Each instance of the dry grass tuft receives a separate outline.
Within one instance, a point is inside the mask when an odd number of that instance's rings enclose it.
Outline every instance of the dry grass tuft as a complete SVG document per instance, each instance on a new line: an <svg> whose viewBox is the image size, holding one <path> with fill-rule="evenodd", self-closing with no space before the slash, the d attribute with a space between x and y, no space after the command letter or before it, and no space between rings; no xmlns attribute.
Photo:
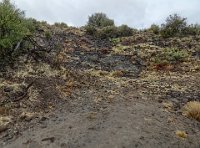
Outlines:
<svg viewBox="0 0 200 148"><path fill-rule="evenodd" d="M187 133L184 131L177 130L176 133L177 137L182 138L187 138Z"/></svg>
<svg viewBox="0 0 200 148"><path fill-rule="evenodd" d="M57 84L56 89L59 90L60 94L61 94L61 98L64 98L69 96L73 93L72 92L74 86L74 82L73 81L70 81L66 82L64 86L60 86L58 85Z"/></svg>
<svg viewBox="0 0 200 148"><path fill-rule="evenodd" d="M111 76L116 77L121 77L125 74L121 71L113 71L111 74Z"/></svg>
<svg viewBox="0 0 200 148"><path fill-rule="evenodd" d="M195 119L200 122L200 102L196 101L190 101L192 102L188 102L183 108L183 115L184 115L191 118Z"/></svg>
<svg viewBox="0 0 200 148"><path fill-rule="evenodd" d="M0 117L0 133L6 130L7 130L9 125L12 121L11 117Z"/></svg>
<svg viewBox="0 0 200 148"><path fill-rule="evenodd" d="M16 70L13 76L15 78L24 78L22 79L29 77L38 77L36 78L41 77L60 77L64 79L66 79L66 78L68 74L68 70L61 66L60 65L60 69L57 69L53 68L49 65L44 63L42 63L35 65L31 64L27 64L20 68L21 69Z"/></svg>

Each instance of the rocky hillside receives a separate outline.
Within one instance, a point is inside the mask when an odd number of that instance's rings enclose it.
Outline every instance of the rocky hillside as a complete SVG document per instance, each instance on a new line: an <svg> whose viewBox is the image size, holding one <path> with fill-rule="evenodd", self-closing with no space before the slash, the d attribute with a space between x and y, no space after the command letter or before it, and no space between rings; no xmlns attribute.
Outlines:
<svg viewBox="0 0 200 148"><path fill-rule="evenodd" d="M52 50L41 52L42 54L35 57L26 55L22 57L15 67L5 72L1 72L0 94L1 98L0 112L1 116L0 125L1 139L1 145L9 147L30 145L41 146L57 146L59 145L69 147L94 147L98 145L105 147L116 146L123 147L144 147L150 144L151 146L176 147L186 147L190 146L195 147L199 146L199 136L200 124L188 114L184 114L184 106L190 101L199 101L200 97L200 83L199 79L200 73L200 36L174 37L165 39L160 36L148 31L141 31L135 32L133 36L108 39L99 39L86 34L85 30L70 27L63 29L48 25L38 31L38 37L34 39L42 50L51 43ZM47 38L47 33L51 34L50 38ZM58 130L65 130L65 134ZM33 135L27 132L31 130ZM199 116L195 118L199 121ZM58 134L63 135L59 138Z"/></svg>

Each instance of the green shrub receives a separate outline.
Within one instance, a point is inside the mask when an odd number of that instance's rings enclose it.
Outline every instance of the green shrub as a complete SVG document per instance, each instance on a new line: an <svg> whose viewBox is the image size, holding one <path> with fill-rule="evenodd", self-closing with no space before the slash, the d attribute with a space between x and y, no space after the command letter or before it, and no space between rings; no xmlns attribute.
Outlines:
<svg viewBox="0 0 200 148"><path fill-rule="evenodd" d="M169 48L171 49L167 49L165 52L166 56L169 61L177 62L181 62L186 61L184 60L188 57L188 53L187 52L183 50L179 50L175 48Z"/></svg>
<svg viewBox="0 0 200 148"><path fill-rule="evenodd" d="M123 25L119 27L114 26L110 26L99 28L92 26L85 26L86 32L86 34L88 34L101 39L110 38L124 37L133 35L133 29L127 26L127 25Z"/></svg>
<svg viewBox="0 0 200 148"><path fill-rule="evenodd" d="M96 13L90 16L89 15L89 19L87 25L85 26L86 34L92 35L98 38L104 39L107 38L111 38L122 37L129 36L133 35L133 29L129 27L126 25L122 25L118 27L115 26L114 21L108 18L106 14L102 13Z"/></svg>
<svg viewBox="0 0 200 148"><path fill-rule="evenodd" d="M95 36L95 35L97 31L97 29L93 26L86 26L84 27L86 31L86 34Z"/></svg>
<svg viewBox="0 0 200 148"><path fill-rule="evenodd" d="M121 37L132 36L133 34L133 29L129 27L126 25L122 25L118 27L118 35Z"/></svg>
<svg viewBox="0 0 200 148"><path fill-rule="evenodd" d="M172 15L171 15L166 19L166 23L164 24L162 24L161 29L161 35L164 37L169 37L180 36L185 35L185 32L187 28L187 24L186 20L187 20L186 18L182 18L182 17L176 14Z"/></svg>
<svg viewBox="0 0 200 148"><path fill-rule="evenodd" d="M0 2L0 65L1 67L6 64L8 64L13 61L17 52L20 52L19 44L26 36L31 34L31 32L29 29L31 25L31 22L26 20L24 16L24 12L19 9L17 9L14 5L10 3L10 0L2 0L4 1Z"/></svg>
<svg viewBox="0 0 200 148"><path fill-rule="evenodd" d="M200 25L196 24L194 24L196 25L192 24L188 26L186 30L186 34L191 35L200 35Z"/></svg>
<svg viewBox="0 0 200 148"><path fill-rule="evenodd" d="M87 25L90 26L101 28L109 26L114 26L114 21L108 18L106 14L102 13L96 13L94 14L90 16L89 15L89 19Z"/></svg>
<svg viewBox="0 0 200 148"><path fill-rule="evenodd" d="M156 63L163 64L161 63L165 64L167 63L169 64L173 64L185 61L189 55L187 51L183 50L181 50L174 48L167 48L169 49L165 49L161 54L157 55L156 59Z"/></svg>
<svg viewBox="0 0 200 148"><path fill-rule="evenodd" d="M50 31L46 31L45 34L46 39L49 40L52 38L52 35Z"/></svg>
<svg viewBox="0 0 200 148"><path fill-rule="evenodd" d="M119 38L111 38L110 40L111 42L114 46L120 43L121 41L121 39Z"/></svg>
<svg viewBox="0 0 200 148"><path fill-rule="evenodd" d="M62 29L67 28L68 28L68 25L66 23L62 22L60 23L56 22L55 24L54 22L54 26L55 26Z"/></svg>
<svg viewBox="0 0 200 148"><path fill-rule="evenodd" d="M115 38L119 36L118 28L114 26L109 26L105 27L101 29L97 29L96 36L98 38L104 39L107 38Z"/></svg>
<svg viewBox="0 0 200 148"><path fill-rule="evenodd" d="M159 34L160 32L160 27L158 25L154 24L153 23L149 29L151 31L155 34Z"/></svg>

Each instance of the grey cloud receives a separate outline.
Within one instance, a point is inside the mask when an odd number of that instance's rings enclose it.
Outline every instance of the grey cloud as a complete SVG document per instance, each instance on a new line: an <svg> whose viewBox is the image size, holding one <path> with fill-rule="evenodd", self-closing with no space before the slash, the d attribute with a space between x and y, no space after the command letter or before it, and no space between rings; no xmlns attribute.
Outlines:
<svg viewBox="0 0 200 148"><path fill-rule="evenodd" d="M200 4L200 0L13 0L17 6L26 11L27 16L35 18L41 20L45 20L51 23L58 22L65 22L70 25L79 26L85 25L87 21L89 15L96 12L103 12L107 14L110 18L114 19L117 25L123 24L127 24L133 27L140 28L149 27L153 23L160 24L164 21L167 16L173 13L177 13L188 18L189 23L200 23L200 10L199 8Z"/></svg>

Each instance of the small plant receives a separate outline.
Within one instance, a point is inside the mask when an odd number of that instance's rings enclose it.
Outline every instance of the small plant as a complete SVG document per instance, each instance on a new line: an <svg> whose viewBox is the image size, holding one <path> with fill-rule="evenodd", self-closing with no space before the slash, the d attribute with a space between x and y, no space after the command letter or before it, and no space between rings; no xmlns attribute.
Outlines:
<svg viewBox="0 0 200 148"><path fill-rule="evenodd" d="M188 56L189 56L187 52L183 50L181 50L174 48L167 48L169 49L165 49L165 51L156 56L155 61L157 65L166 66L168 65L177 63L185 61Z"/></svg>
<svg viewBox="0 0 200 148"><path fill-rule="evenodd" d="M119 39L121 38L113 38L109 41L111 41L113 45L115 45L119 44L121 40Z"/></svg>
<svg viewBox="0 0 200 148"><path fill-rule="evenodd" d="M126 25L122 25L118 27L118 35L121 37L132 36L133 34L133 29L129 27Z"/></svg>
<svg viewBox="0 0 200 148"><path fill-rule="evenodd" d="M185 61L188 56L188 53L187 52L183 50L179 50L175 48L169 48L171 49L167 49L164 54L166 55L167 60L174 62L181 62Z"/></svg>
<svg viewBox="0 0 200 148"><path fill-rule="evenodd" d="M98 29L96 33L96 37L103 39L108 38L117 38L119 36L118 29L117 27L113 26L108 26L101 29Z"/></svg>
<svg viewBox="0 0 200 148"><path fill-rule="evenodd" d="M152 24L150 28L148 29L151 31L155 34L159 34L160 32L160 27L158 25Z"/></svg>
<svg viewBox="0 0 200 148"><path fill-rule="evenodd" d="M68 25L65 23L63 22L59 23L57 22L53 25L55 26L62 29L67 28L68 28Z"/></svg>
<svg viewBox="0 0 200 148"><path fill-rule="evenodd" d="M97 31L97 30L94 26L88 25L89 26L85 26L86 34L90 35L95 36L95 35Z"/></svg>
<svg viewBox="0 0 200 148"><path fill-rule="evenodd" d="M184 115L191 118L195 119L200 122L200 102L196 101L190 101L192 102L188 102L183 108L183 115Z"/></svg>
<svg viewBox="0 0 200 148"><path fill-rule="evenodd" d="M47 31L46 33L45 31L45 36L47 40L49 40L53 37L52 36L51 32Z"/></svg>
<svg viewBox="0 0 200 148"><path fill-rule="evenodd" d="M176 136L180 138L184 138L182 139L187 138L187 133L184 131L177 130L176 132Z"/></svg>
<svg viewBox="0 0 200 148"><path fill-rule="evenodd" d="M123 77L124 76L124 72L119 70L117 71L115 71L111 72L111 76L116 77Z"/></svg>

